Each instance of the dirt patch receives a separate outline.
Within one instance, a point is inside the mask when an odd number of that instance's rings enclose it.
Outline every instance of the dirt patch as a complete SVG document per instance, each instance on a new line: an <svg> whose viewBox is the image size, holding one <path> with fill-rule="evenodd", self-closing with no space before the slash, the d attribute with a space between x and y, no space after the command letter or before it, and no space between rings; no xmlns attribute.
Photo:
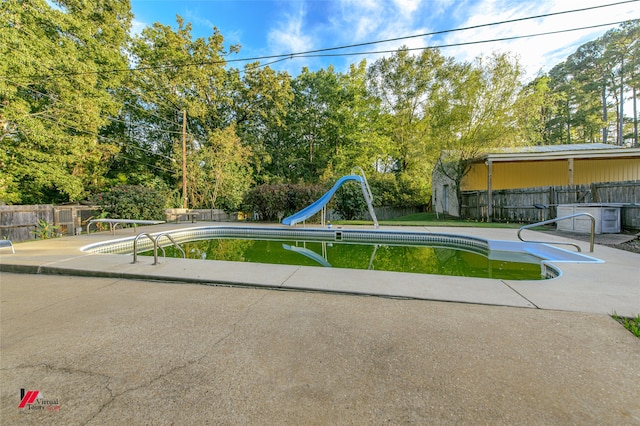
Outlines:
<svg viewBox="0 0 640 426"><path fill-rule="evenodd" d="M630 241L615 245L611 246L618 249L632 252L640 254L640 238L636 237L635 239Z"/></svg>

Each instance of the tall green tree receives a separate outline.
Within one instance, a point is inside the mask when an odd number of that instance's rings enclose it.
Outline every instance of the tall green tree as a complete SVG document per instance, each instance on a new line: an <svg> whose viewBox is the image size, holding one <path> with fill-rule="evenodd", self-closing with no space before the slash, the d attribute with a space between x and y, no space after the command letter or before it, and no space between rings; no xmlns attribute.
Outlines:
<svg viewBox="0 0 640 426"><path fill-rule="evenodd" d="M638 94L637 89L640 66L640 59L638 43L640 36L640 19L623 23L619 27L608 32L603 37L607 47L604 53L604 58L613 70L610 90L614 103L616 118L616 143L621 146L628 139L632 139L637 145L637 100ZM628 115L624 109L629 100L633 102L633 120L626 120ZM631 123L635 123L635 132L631 130Z"/></svg>
<svg viewBox="0 0 640 426"><path fill-rule="evenodd" d="M550 87L556 101L555 113L550 116L546 126L550 143L571 143L598 142L622 144L626 140L630 139L637 143L637 125L638 71L640 67L640 57L638 43L640 36L640 20L633 20L625 23L594 40L582 45L564 61L552 68L548 75ZM624 111L630 100L633 111Z"/></svg>
<svg viewBox="0 0 640 426"><path fill-rule="evenodd" d="M390 151L390 140L379 119L381 115L381 101L369 91L367 85L367 70L365 60L356 65L352 65L347 73L339 75L340 91L340 96L334 120L339 129L338 138L334 143L335 149L331 162L331 169L335 172L335 177L349 173L355 167L361 167L369 177L374 177L377 173L376 164L380 158L386 158Z"/></svg>
<svg viewBox="0 0 640 426"><path fill-rule="evenodd" d="M602 59L605 46L599 39L584 44L566 59L563 70L571 77L572 89L574 96L574 107L572 113L572 120L575 136L572 140L573 143L592 143L598 141L606 141L608 137L606 122L608 114L606 98L610 71Z"/></svg>
<svg viewBox="0 0 640 426"><path fill-rule="evenodd" d="M214 130L228 125L231 101L229 91L225 89L226 75L224 56L229 52L225 49L223 37L216 29L207 39L199 38L194 40L191 34L191 26L178 17L176 31L169 26L156 23L146 28L133 39L130 50L136 70L131 73L130 85L124 95L128 127L123 130L131 136L130 147L140 154L140 163L155 166L146 170L146 174L155 174L158 168L166 172L162 177L177 190L182 176L173 172L181 170L182 150L174 151L174 144L183 142L183 125L195 143L207 144L207 135ZM238 50L231 46L230 51Z"/></svg>
<svg viewBox="0 0 640 426"><path fill-rule="evenodd" d="M524 143L528 145L545 145L550 143L547 123L548 123L551 116L555 115L556 107L555 96L552 92L549 86L550 79L547 75L542 75L537 77L526 85L519 94L515 107L514 113L517 118Z"/></svg>
<svg viewBox="0 0 640 426"><path fill-rule="evenodd" d="M121 49L128 36L131 20L129 1L111 0L89 0L80 2L73 0L32 1L4 0L0 8L0 58L0 158L0 201L14 203L35 203L79 200L100 184L107 168L108 161L118 149L117 142L101 136L101 129L109 124L111 119L118 115L119 105L112 94L124 78L122 73L111 71L126 69L128 62Z"/></svg>
<svg viewBox="0 0 640 426"><path fill-rule="evenodd" d="M497 148L524 144L526 140L515 111L518 106L522 87L522 70L517 61L506 54L494 54L487 57L479 57L472 63L464 63L449 67L446 83L440 87L440 92L432 109L431 132L448 155L438 165L443 173L455 183L458 200L461 203L461 182L470 169L471 163L482 154Z"/></svg>
<svg viewBox="0 0 640 426"><path fill-rule="evenodd" d="M291 77L285 72L277 72L258 63L246 64L243 69L231 69L228 75L228 86L231 91L232 100L231 115L236 126L237 132L244 144L251 148L253 167L257 176L263 175L263 165L271 162L273 158L268 149L272 133L267 129L273 129L277 132L284 127L289 104L293 98L293 93L291 87Z"/></svg>
<svg viewBox="0 0 640 426"><path fill-rule="evenodd" d="M217 204L232 209L241 201L236 190L248 187L253 180L252 161L259 167L263 151L263 141L259 133L267 124L280 123L289 94L289 76L255 64L248 64L243 71L226 67L225 57L239 51L239 46L225 46L223 37L216 28L208 38L193 38L191 25L178 16L176 29L157 23L145 29L133 41L131 50L136 69L132 74L132 94L128 113L136 120L129 124L135 129L147 129L140 135L139 146L158 155L161 167L175 171L171 185L178 190L181 176L182 151L174 149L176 144L183 144L182 128L186 127L189 141L187 145L188 181L191 207L210 207ZM216 157L229 163L223 167Z"/></svg>
<svg viewBox="0 0 640 426"><path fill-rule="evenodd" d="M301 74L292 81L293 99L289 106L286 119L286 127L281 137L287 144L287 149L277 152L273 152L272 158L276 167L274 171L292 182L300 181L311 183L316 183L326 170L335 151L335 145L339 139L340 128L337 122L338 107L342 96L338 72L337 74L331 66L329 68L313 72L304 67Z"/></svg>
<svg viewBox="0 0 640 426"><path fill-rule="evenodd" d="M379 59L369 67L368 78L369 89L374 96L380 100L382 112L380 122L389 141L390 150L377 159L380 170L394 173L396 179L404 190L404 204L409 205L427 204L430 194L430 178L440 147L431 133L431 108L435 94L439 92L442 85L442 72L452 64L451 58L446 58L437 50L424 50L421 54L413 55L405 48L401 48L392 56Z"/></svg>
<svg viewBox="0 0 640 426"><path fill-rule="evenodd" d="M244 195L252 185L251 149L242 143L235 130L235 126L231 125L223 129L214 129L207 139L208 142L193 150L188 158L188 197L194 207L219 208L226 210L235 210L240 206Z"/></svg>

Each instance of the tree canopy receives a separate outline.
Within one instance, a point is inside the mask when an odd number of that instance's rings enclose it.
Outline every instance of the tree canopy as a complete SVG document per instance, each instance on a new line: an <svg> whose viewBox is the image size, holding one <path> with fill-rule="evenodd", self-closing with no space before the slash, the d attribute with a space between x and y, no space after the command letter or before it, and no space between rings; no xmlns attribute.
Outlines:
<svg viewBox="0 0 640 426"><path fill-rule="evenodd" d="M242 48L226 44L223 35L214 27L208 37L194 38L191 25L178 16L174 27L155 23L133 37L130 32L132 17L128 0L31 0L4 0L0 7L0 145L0 203L34 203L78 201L118 185L144 185L162 193L168 206L178 207L186 196L190 207L238 209L251 187L278 183L327 184L359 165L366 171L379 204L406 206L428 205L431 194L431 174L442 151L454 153L455 167L446 170L457 183L462 179L471 160L486 150L510 145L602 142L637 145L637 102L640 77L640 24L633 20L586 44L547 73L526 83L518 59L508 53L487 55L462 63L433 48L414 53L404 47L369 64L362 60L342 73L331 67L314 71L304 69L294 77L254 61L236 69L227 60ZM186 167L187 194L182 193L183 161Z"/></svg>
<svg viewBox="0 0 640 426"><path fill-rule="evenodd" d="M52 8L45 0L23 1L10 0L2 2L2 27L0 31L0 101L2 108L0 115L1 135L0 163L2 170L0 198L6 202L20 202L29 203L80 199L103 184L103 178L108 170L108 161L119 150L114 142L102 138L101 131L121 107L113 94L124 82L127 74L108 71L128 68L127 59L121 49L128 37L131 17L129 2L93 0L80 2L70 0L57 2L58 8Z"/></svg>

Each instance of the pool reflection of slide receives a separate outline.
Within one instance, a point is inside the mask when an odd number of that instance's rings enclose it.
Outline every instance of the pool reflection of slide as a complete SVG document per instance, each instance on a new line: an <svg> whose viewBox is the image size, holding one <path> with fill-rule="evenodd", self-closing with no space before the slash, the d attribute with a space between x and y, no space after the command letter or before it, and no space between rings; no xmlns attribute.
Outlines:
<svg viewBox="0 0 640 426"><path fill-rule="evenodd" d="M282 244L282 247L286 250L292 251L303 255L315 261L321 265L325 267L333 267L330 263L319 254L309 249L302 247L298 247L285 244Z"/></svg>

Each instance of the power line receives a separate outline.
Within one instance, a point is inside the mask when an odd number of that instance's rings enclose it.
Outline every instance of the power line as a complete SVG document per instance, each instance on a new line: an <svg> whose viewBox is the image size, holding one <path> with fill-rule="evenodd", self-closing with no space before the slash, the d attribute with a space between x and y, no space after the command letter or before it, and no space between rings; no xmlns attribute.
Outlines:
<svg viewBox="0 0 640 426"><path fill-rule="evenodd" d="M193 62L180 64L169 64L133 67L123 69L119 69L52 74L46 77L52 77L104 73L113 73L151 70L167 68L178 68L192 66L215 65L222 65L239 62L246 62L275 59L274 63L283 60L303 57L326 56L338 56L361 55L366 53L351 53L328 55L319 55L321 53L358 47L431 36L482 28L536 19L609 7L636 2L640 0L625 0L618 2L543 14L471 26L437 31L406 36L361 43L283 54L271 55L214 61ZM488 41L468 42L468 44L475 44L499 41L503 39L497 39ZM510 40L530 36L515 36L511 38L506 38L503 40ZM604 24L598 26L615 25L613 24ZM558 32L550 32L547 34L560 33ZM574 29L559 32L574 31ZM379 53L386 53L390 51L382 51ZM448 44L441 47L449 47Z"/></svg>
<svg viewBox="0 0 640 426"><path fill-rule="evenodd" d="M525 38L529 38L541 36L557 34L596 28L620 24L627 21L619 21L617 22L609 23L575 28L523 35L475 41L454 43L412 48L405 49L409 51L435 49L480 44L507 41ZM370 51L361 52L339 53L315 54L297 56L301 58L320 57L338 57L349 56L366 55L388 53L392 53L397 51L397 49L392 50Z"/></svg>
<svg viewBox="0 0 640 426"><path fill-rule="evenodd" d="M518 18L490 23L471 26L431 32L407 36L392 38L378 41L366 42L336 47L319 49L302 52L283 55L275 55L271 57L294 56L298 56L335 50L340 50L344 49L391 42L431 36L476 29L505 24L560 15L564 14L581 12L591 10L640 1L640 0L626 0L619 2L558 12L544 14L527 17Z"/></svg>
<svg viewBox="0 0 640 426"><path fill-rule="evenodd" d="M162 154L141 147L136 145L128 144L123 141L109 138L87 130L78 128L62 122L57 118L45 112L38 113L38 117L54 123L58 125L74 131L78 133L85 134L94 137L99 140L105 141L112 144L135 149L153 154L153 155L170 160L172 160L172 158ZM16 83L15 84L33 92L49 98L56 102L64 104L66 102L59 102L59 100L53 98L49 95ZM170 170L138 161L139 163L148 165L149 167L153 167L170 172ZM4 80L11 81L8 78ZM117 156L122 153L116 153Z"/></svg>
<svg viewBox="0 0 640 426"><path fill-rule="evenodd" d="M114 155L117 157L123 158L123 159L137 163L153 168L169 173L175 173L175 170L170 170L163 167L143 162L124 155L119 152Z"/></svg>
<svg viewBox="0 0 640 426"><path fill-rule="evenodd" d="M136 104L131 105L131 106L143 112L147 115L149 115L173 125L178 126L178 123L169 120L163 117L157 115L148 110L146 110ZM167 108L169 110L174 110L178 112L182 109L171 105L171 106L162 103L155 100L153 104ZM18 30L23 33L28 35L36 39L41 38L30 30L28 30L24 27L19 27ZM117 89L126 89L136 97L140 97L140 94L125 86L121 86ZM86 63L79 61L76 57L70 58L80 67L86 66ZM75 81L81 84L85 84L77 79L77 75L67 74L69 77L73 77ZM167 131L169 133L175 133L182 134L178 131ZM5 77L0 77L10 81L12 81ZM11 82L15 84L19 83Z"/></svg>
<svg viewBox="0 0 640 426"><path fill-rule="evenodd" d="M56 117L52 116L48 114L42 114L38 116L49 121L58 125L65 128L76 131L78 133L88 135L94 137L99 140L123 147L138 149L138 150L150 153L158 157L164 158L169 160L173 160L171 157L155 152L151 150L140 147L140 146L128 144L122 140L114 139L86 130L78 128L68 124L63 123Z"/></svg>
<svg viewBox="0 0 640 426"><path fill-rule="evenodd" d="M49 94L41 92L28 86L24 84L18 83L14 81L4 77L0 77L9 82L19 87L21 87L35 94L48 98L56 104L64 105L76 108L77 106L72 104L68 102L61 101L60 99L56 98ZM180 131L169 130L161 128L158 128L142 125L140 127L152 129L152 130L171 134L182 134L182 132ZM141 107L135 106L138 108L145 112L145 113L172 124L178 125L176 123L172 122L164 118L151 113L147 110L141 109ZM105 120L115 122L119 122L125 124L130 124L123 120L118 119L113 117L107 117L100 115L99 117ZM26 114L28 116L34 114Z"/></svg>

